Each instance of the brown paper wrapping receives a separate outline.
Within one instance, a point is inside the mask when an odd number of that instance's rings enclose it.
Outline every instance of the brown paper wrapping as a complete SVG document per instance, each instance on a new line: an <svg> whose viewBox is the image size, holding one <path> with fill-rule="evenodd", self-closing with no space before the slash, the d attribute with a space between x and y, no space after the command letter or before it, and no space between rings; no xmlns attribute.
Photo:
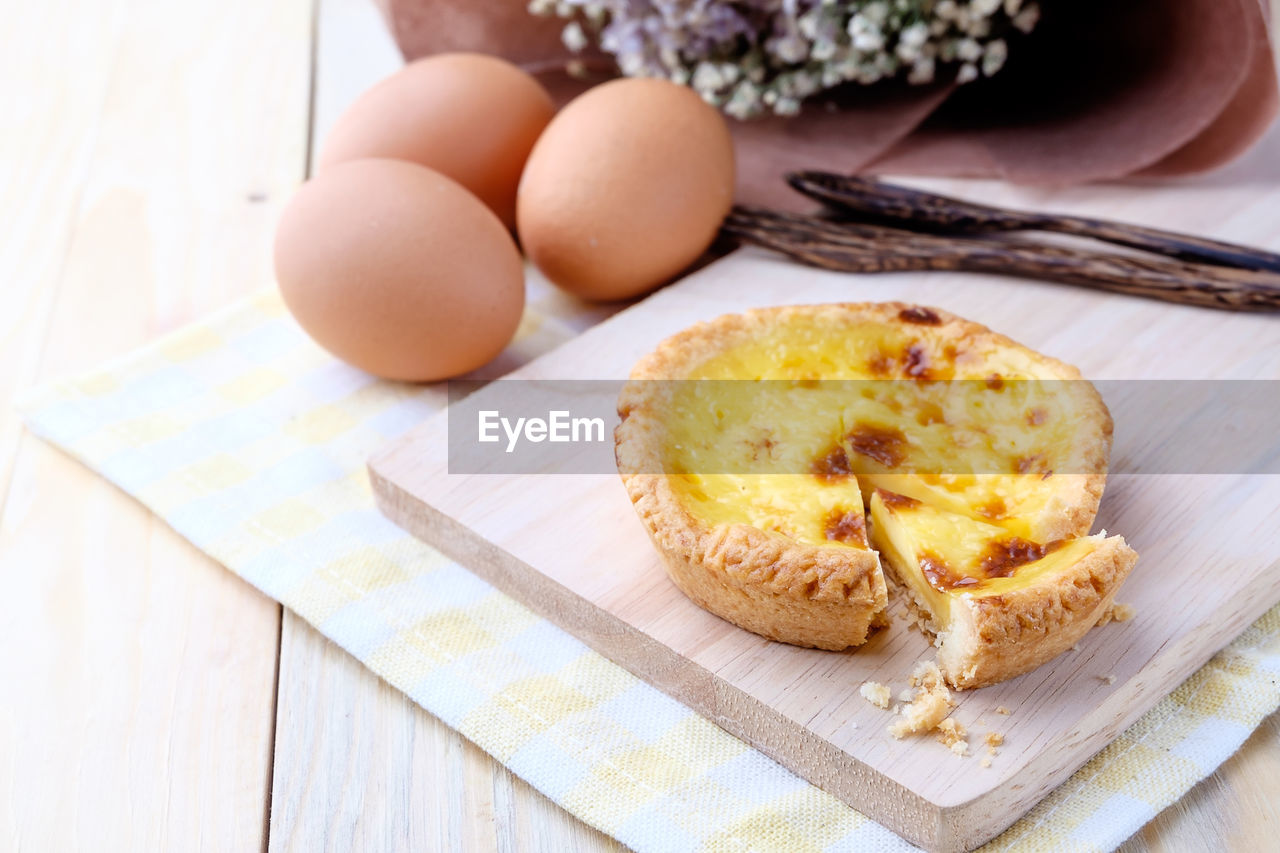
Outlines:
<svg viewBox="0 0 1280 853"><path fill-rule="evenodd" d="M1260 137L1277 114L1277 85L1266 0L1041 0L1043 16L1035 32L1011 45L1009 64L993 78L964 86L913 87L895 83L848 89L831 98L839 109L816 103L795 118L733 122L739 160L740 201L792 206L799 204L778 180L783 172L796 168L1002 178L1016 183L1056 185L1139 176L1177 176L1214 169L1239 156ZM499 54L538 73L560 99L567 99L585 86L560 71L570 56L559 40L563 20L535 18L526 12L526 0L376 0L407 60L443 51L470 50Z"/></svg>

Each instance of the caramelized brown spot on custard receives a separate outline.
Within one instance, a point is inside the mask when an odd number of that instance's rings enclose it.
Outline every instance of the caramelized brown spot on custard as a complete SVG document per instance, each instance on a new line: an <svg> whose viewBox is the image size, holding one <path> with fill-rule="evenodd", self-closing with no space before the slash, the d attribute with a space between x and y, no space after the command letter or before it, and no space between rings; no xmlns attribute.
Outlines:
<svg viewBox="0 0 1280 853"><path fill-rule="evenodd" d="M904 369L907 375L915 379L925 380L933 378L928 354L920 344L914 342L906 350L904 362Z"/></svg>
<svg viewBox="0 0 1280 853"><path fill-rule="evenodd" d="M749 440L747 443L751 450L751 455L752 461L759 461L761 453L765 454L767 458L773 458L773 451L778 444L770 435L766 435L756 440Z"/></svg>
<svg viewBox="0 0 1280 853"><path fill-rule="evenodd" d="M904 509L916 507L920 505L920 501L910 497L893 492L878 488L876 491L887 508Z"/></svg>
<svg viewBox="0 0 1280 853"><path fill-rule="evenodd" d="M1020 474L1029 474L1034 473L1038 474L1051 473L1046 461L1042 454L1034 454L1027 456L1016 458L1014 465L1015 473Z"/></svg>
<svg viewBox="0 0 1280 853"><path fill-rule="evenodd" d="M979 579L958 574L941 558L931 552L924 552L921 556L919 561L920 569L924 577L934 588L944 592L952 590L975 586L981 581Z"/></svg>
<svg viewBox="0 0 1280 853"><path fill-rule="evenodd" d="M1035 562L1061 547L1065 542L1060 540L1041 545L1015 536L991 542L988 546L980 562L980 568L986 578L1011 577L1019 567Z"/></svg>
<svg viewBox="0 0 1280 853"><path fill-rule="evenodd" d="M849 464L847 453L843 447L837 445L825 455L815 460L810 470L811 474L826 482L838 481L846 478L852 473Z"/></svg>
<svg viewBox="0 0 1280 853"><path fill-rule="evenodd" d="M916 422L922 426L928 426L934 424L945 424L946 420L944 410L938 404L928 401L921 401L918 405L916 411Z"/></svg>
<svg viewBox="0 0 1280 853"><path fill-rule="evenodd" d="M923 325L930 325L934 326L942 324L941 318L931 309L919 306L911 306L901 310L898 315L899 319L905 322Z"/></svg>
<svg viewBox="0 0 1280 853"><path fill-rule="evenodd" d="M885 507L886 506L892 510L908 510L912 507L920 506L920 502L899 493L887 491L887 489L876 489L876 493L880 495Z"/></svg>
<svg viewBox="0 0 1280 853"><path fill-rule="evenodd" d="M859 425L846 436L853 451L890 468L897 467L906 459L908 442L904 434L899 429L863 425Z"/></svg>
<svg viewBox="0 0 1280 853"><path fill-rule="evenodd" d="M976 511L980 515L989 519L1001 519L1005 517L1008 511L1005 503L1001 498L997 497L978 507Z"/></svg>
<svg viewBox="0 0 1280 853"><path fill-rule="evenodd" d="M1037 407L1029 410L1026 415L1026 420L1029 426L1037 426L1043 424L1047 418L1047 413L1043 408Z"/></svg>
<svg viewBox="0 0 1280 853"><path fill-rule="evenodd" d="M1058 540L1042 546L1015 536L990 543L979 564L982 577L967 576L957 573L941 558L930 552L923 552L920 561L920 568L923 575L934 588L944 592L969 589L979 586L985 580L1014 576L1019 567L1035 562L1066 544L1065 540Z"/></svg>
<svg viewBox="0 0 1280 853"><path fill-rule="evenodd" d="M1003 389L1004 385L1004 379L997 373L993 373L985 379L986 388L998 391Z"/></svg>
<svg viewBox="0 0 1280 853"><path fill-rule="evenodd" d="M894 365L894 361L891 357L880 351L868 364L868 368L872 375L879 377L887 377L891 375Z"/></svg>
<svg viewBox="0 0 1280 853"><path fill-rule="evenodd" d="M865 518L860 507L853 510L837 507L827 516L824 527L825 536L829 540L867 547L868 543L867 539Z"/></svg>

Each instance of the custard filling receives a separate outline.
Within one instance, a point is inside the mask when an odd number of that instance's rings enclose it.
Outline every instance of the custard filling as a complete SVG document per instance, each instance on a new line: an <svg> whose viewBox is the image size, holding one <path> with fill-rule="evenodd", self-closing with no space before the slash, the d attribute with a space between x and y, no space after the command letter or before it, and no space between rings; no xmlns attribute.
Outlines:
<svg viewBox="0 0 1280 853"><path fill-rule="evenodd" d="M867 547L855 518L879 487L1026 538L1055 495L1081 468L1072 408L1081 389L1073 382L1031 381L1037 373L1037 355L1017 348L973 344L968 349L935 331L927 309L905 309L918 312L902 326L875 322L835 325L819 315L795 317L775 331L741 343L706 360L669 389L661 415L666 434L664 468L688 510L711 524L745 523L811 544Z"/></svg>
<svg viewBox="0 0 1280 853"><path fill-rule="evenodd" d="M944 630L950 620L950 607L953 596L981 597L998 595L1033 585L1041 576L1071 567L1099 546L1103 537L1097 536L1039 544L1012 534L1005 528L943 510L898 494L878 489L872 497L870 508L872 531L871 540L900 582L909 587L916 598L934 617L936 630Z"/></svg>

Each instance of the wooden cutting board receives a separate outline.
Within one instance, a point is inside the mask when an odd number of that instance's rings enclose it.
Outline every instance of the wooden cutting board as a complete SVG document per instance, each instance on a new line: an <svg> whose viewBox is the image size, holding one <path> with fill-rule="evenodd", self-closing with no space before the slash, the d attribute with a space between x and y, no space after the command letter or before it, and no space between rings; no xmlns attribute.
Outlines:
<svg viewBox="0 0 1280 853"><path fill-rule="evenodd" d="M1142 556L1118 599L1136 606L1136 619L1095 629L1071 652L1027 675L1000 685L959 694L955 716L970 732L971 756L958 758L929 736L898 741L886 734L892 715L859 698L858 687L868 679L888 683L897 694L917 660L931 657L930 641L908 625L900 603L891 606L894 624L857 650L839 653L800 649L764 640L700 610L669 583L616 475L450 475L447 460L447 415L424 424L369 462L378 502L387 516L612 659L914 843L939 851L974 847L1007 827L1280 598L1280 477L1172 474L1112 476L1095 528L1123 534ZM746 249L652 296L510 375L528 379L619 379L662 338L702 319L764 305L894 299L941 307L990 326L1032 347L1077 365L1092 379L1280 379L1280 319L1209 311L1025 280L946 274L855 276L810 270ZM1222 217L1274 210L1263 194L1228 195L1207 195ZM1178 218L1153 190L1150 209L1130 211L1135 219L1176 224ZM988 769L980 766L985 732L1000 732L1006 741Z"/></svg>

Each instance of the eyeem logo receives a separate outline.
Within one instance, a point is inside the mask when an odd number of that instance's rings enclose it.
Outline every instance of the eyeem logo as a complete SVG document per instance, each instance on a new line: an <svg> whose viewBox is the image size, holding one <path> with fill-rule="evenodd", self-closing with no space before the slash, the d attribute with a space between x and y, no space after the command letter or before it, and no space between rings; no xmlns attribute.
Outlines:
<svg viewBox="0 0 1280 853"><path fill-rule="evenodd" d="M506 437L505 453L513 453L521 439L534 443L547 441L555 443L604 442L605 438L605 422L603 418L571 417L571 412L564 410L549 411L547 418L533 417L520 417L513 422L495 410L480 410L478 414L478 441L482 443L497 443Z"/></svg>

